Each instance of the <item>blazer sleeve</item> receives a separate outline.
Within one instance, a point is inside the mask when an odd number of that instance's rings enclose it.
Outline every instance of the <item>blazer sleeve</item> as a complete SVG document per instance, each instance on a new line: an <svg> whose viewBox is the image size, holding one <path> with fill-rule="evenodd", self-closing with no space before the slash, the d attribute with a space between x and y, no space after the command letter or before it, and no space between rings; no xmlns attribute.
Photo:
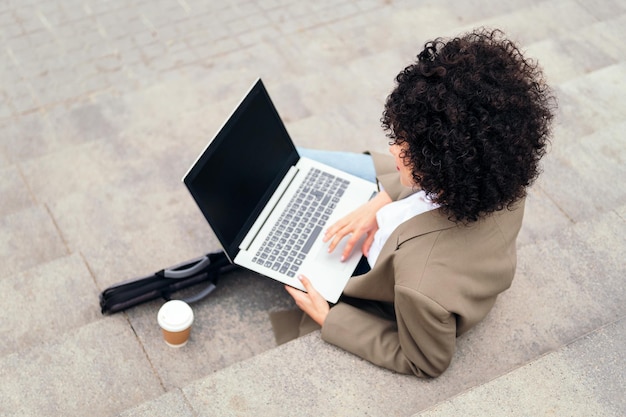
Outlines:
<svg viewBox="0 0 626 417"><path fill-rule="evenodd" d="M449 365L455 350L456 324L454 316L433 300L410 288L395 286L395 300L396 322L372 314L345 303L339 303L331 309L322 328L322 339L352 353L377 365L404 374L413 374L419 377L436 377L445 371Z"/></svg>

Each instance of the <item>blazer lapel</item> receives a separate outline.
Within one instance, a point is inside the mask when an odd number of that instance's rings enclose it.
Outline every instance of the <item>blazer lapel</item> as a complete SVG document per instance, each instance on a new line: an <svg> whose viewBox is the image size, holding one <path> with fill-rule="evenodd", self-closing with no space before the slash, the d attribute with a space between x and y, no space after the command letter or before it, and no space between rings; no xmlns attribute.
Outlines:
<svg viewBox="0 0 626 417"><path fill-rule="evenodd" d="M458 226L458 224L448 219L441 209L435 209L416 216L399 225L390 236L385 245L394 244L393 251L401 246L404 242L432 232L453 228Z"/></svg>

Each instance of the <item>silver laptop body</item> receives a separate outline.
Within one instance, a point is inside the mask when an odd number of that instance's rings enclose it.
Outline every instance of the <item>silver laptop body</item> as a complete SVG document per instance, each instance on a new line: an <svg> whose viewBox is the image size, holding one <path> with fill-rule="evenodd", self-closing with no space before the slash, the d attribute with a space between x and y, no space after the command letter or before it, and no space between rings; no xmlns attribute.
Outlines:
<svg viewBox="0 0 626 417"><path fill-rule="evenodd" d="M328 244L321 242L325 229L339 219L370 199L378 191L375 184L306 158L300 158L292 141L263 84L259 78L182 179L219 241L231 262L296 288L304 290L298 278L299 273L307 276L323 297L333 303L337 301L361 257L359 244L348 259L341 262L342 244L329 255Z"/></svg>

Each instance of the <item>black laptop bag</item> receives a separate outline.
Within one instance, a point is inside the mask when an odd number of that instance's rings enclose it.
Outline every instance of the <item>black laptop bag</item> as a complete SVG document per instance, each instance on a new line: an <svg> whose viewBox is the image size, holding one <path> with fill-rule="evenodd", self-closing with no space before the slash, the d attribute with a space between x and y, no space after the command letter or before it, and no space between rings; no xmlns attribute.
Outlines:
<svg viewBox="0 0 626 417"><path fill-rule="evenodd" d="M182 299L188 303L192 303L202 299L216 289L217 282L221 274L238 268L231 264L223 251L210 253L201 257L154 273L144 277L131 279L114 285L104 290L99 297L100 305L102 314L107 315L126 310L139 304L159 298L169 300L174 292L202 283L206 284L205 288L192 296Z"/></svg>

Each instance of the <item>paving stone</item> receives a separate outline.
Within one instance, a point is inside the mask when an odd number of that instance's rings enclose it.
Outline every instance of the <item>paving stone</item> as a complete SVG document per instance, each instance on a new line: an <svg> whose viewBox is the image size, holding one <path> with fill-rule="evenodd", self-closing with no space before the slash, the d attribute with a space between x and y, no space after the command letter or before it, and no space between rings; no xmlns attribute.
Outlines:
<svg viewBox="0 0 626 417"><path fill-rule="evenodd" d="M469 1L462 4L458 4L453 0L438 1L437 4L441 8L453 10L458 17L459 25L480 21L484 19L501 15L505 15L516 9L525 8L530 4L536 3L532 1L515 0L504 2L490 1L486 3L476 0ZM405 0L396 6L400 9L409 4L408 0ZM551 2L543 8L548 8L555 2Z"/></svg>
<svg viewBox="0 0 626 417"><path fill-rule="evenodd" d="M626 205L623 206L619 207L618 206L615 210L616 213L622 220L626 220Z"/></svg>
<svg viewBox="0 0 626 417"><path fill-rule="evenodd" d="M491 314L467 338L482 340L480 344L474 346L472 352L477 358L492 357L491 367L503 363L522 365L533 358L554 350L584 334L613 321L625 313L621 296L610 290L619 280L617 271L613 265L602 266L597 260L605 258L579 236L566 235L568 239L556 237L550 240L520 248L518 252L518 268L512 287L500 296ZM515 348L505 349L496 355L488 354L489 345L496 342L505 346L515 346ZM604 277L601 285L597 280L598 275ZM596 259L595 263L589 263L590 258ZM523 322L515 319L520 317L524 317Z"/></svg>
<svg viewBox="0 0 626 417"><path fill-rule="evenodd" d="M46 113L33 113L26 116L21 116L19 124L12 123L11 125L4 128L1 141L10 155L12 160L17 161L22 161L30 158L44 155L61 147L66 140L66 136L60 139L56 134L57 130L63 130L62 126L52 127L49 117Z"/></svg>
<svg viewBox="0 0 626 417"><path fill-rule="evenodd" d="M607 19L581 29L579 35L593 40L596 47L617 60L621 60L622 56L622 52L619 43L619 39L624 36L625 30L626 14L616 14Z"/></svg>
<svg viewBox="0 0 626 417"><path fill-rule="evenodd" d="M98 303L98 293L86 265L78 254L73 254L0 279L0 293L7 295L0 313L0 333L11 336L2 338L0 342L0 357L22 350L71 333L80 327L100 318Z"/></svg>
<svg viewBox="0 0 626 417"><path fill-rule="evenodd" d="M125 120L121 109L115 106L115 102L106 105L96 101L79 104L69 111L65 109L53 108L20 117L19 123L6 128L7 134L1 139L15 161L27 161L59 152L65 151L74 146L109 138L116 135ZM45 159L54 164L54 157ZM66 153L78 152L74 150Z"/></svg>
<svg viewBox="0 0 626 417"><path fill-rule="evenodd" d="M538 181L542 189L548 193L556 204L574 221L583 221L593 216L598 212L602 213L626 203L626 190L623 182L606 181L614 176L620 178L626 176L626 169L623 163L623 139L620 133L623 123L600 130L593 134L579 139L570 138L559 145L554 144L554 152L546 158L545 171ZM594 191L590 194L581 193L581 189ZM563 184L576 184L576 186L563 186Z"/></svg>
<svg viewBox="0 0 626 417"><path fill-rule="evenodd" d="M87 409L91 416L109 416L161 395L164 390L126 320L122 316L106 318L82 327L61 340L44 344L0 358L0 401L2 414L14 416L47 415L84 416Z"/></svg>
<svg viewBox="0 0 626 417"><path fill-rule="evenodd" d="M597 42L590 41L588 36L569 35L556 38L550 38L538 43L531 44L528 49L529 53L533 55L542 57L540 64L549 83L560 83L572 79L617 63L619 61L610 56L596 46Z"/></svg>
<svg viewBox="0 0 626 417"><path fill-rule="evenodd" d="M567 82L559 84L558 89L568 96L570 101L575 97L577 101L575 111L568 106L561 111L561 123L576 123L576 120L584 121L591 128L591 132L599 130L615 121L622 121L622 109L626 100L624 74L626 70L626 64L616 64Z"/></svg>
<svg viewBox="0 0 626 417"><path fill-rule="evenodd" d="M554 203L549 194L545 192L538 186L533 186L528 192L525 208L524 218L517 242L519 248L520 247L547 239L551 237L556 233L572 225L574 223L564 215L560 207Z"/></svg>
<svg viewBox="0 0 626 417"><path fill-rule="evenodd" d="M0 162L0 195L5 196L11 196L11 198L3 198L0 202L0 217L7 215L7 214L17 212L23 209L33 206L35 202L27 184L25 183L18 166L12 165L4 167Z"/></svg>
<svg viewBox="0 0 626 417"><path fill-rule="evenodd" d="M152 401L149 401L138 406L125 411L117 415L120 417L142 417L140 416L151 417L157 415L161 417L192 417L197 416L189 405L180 390L172 390Z"/></svg>
<svg viewBox="0 0 626 417"><path fill-rule="evenodd" d="M3 148L5 147L0 146L0 166L3 170L4 169L10 166L11 164L8 154L8 152Z"/></svg>
<svg viewBox="0 0 626 417"><path fill-rule="evenodd" d="M67 149L25 162L22 167L24 174L28 181L33 193L40 202L51 202L68 194L78 192L87 192L91 189L110 182L119 183L124 180L122 166L123 162L118 159L107 144L94 142L76 146Z"/></svg>
<svg viewBox="0 0 626 417"><path fill-rule="evenodd" d="M499 15L482 20L480 24L488 27L501 29L512 39L516 41L526 49L531 56L539 56L533 53L533 44L537 42L541 43L558 39L560 35L570 33L598 22L586 9L574 1L564 0L565 1L539 2L529 2L521 7L515 9L508 13ZM554 21L563 15L567 11L568 19L555 26ZM534 22L530 29L528 21ZM544 55L544 59L551 57Z"/></svg>
<svg viewBox="0 0 626 417"><path fill-rule="evenodd" d="M3 266L0 276L0 280L29 268L64 256L68 254L68 249L59 233L49 212L45 206L37 205L0 217L0 261Z"/></svg>
<svg viewBox="0 0 626 417"><path fill-rule="evenodd" d="M202 415L236 416L257 415L287 416L298 415L336 415L349 416L376 415L402 415L408 410L415 409L417 403L434 401L432 385L404 376L391 374L362 361L321 341L317 332L244 362L232 366L185 387L183 392L196 412ZM414 394L408 398L404 394L409 390ZM371 394L362 396L363 391ZM384 402L384 412L381 406ZM420 389L425 388L426 393Z"/></svg>
<svg viewBox="0 0 626 417"><path fill-rule="evenodd" d="M584 241L588 248L585 255L579 256L590 265L601 263L600 274L590 275L586 279L598 281L596 285L603 287L607 294L598 294L599 298L606 299L617 299L617 304L626 302L626 294L618 291L613 294L613 290L621 287L621 283L626 275L626 264L624 260L622 248L626 245L626 220L619 213L626 205L622 204L602 215L577 224L565 233L564 239L569 240L572 233L580 239ZM601 281L597 280L602 277Z"/></svg>
<svg viewBox="0 0 626 417"><path fill-rule="evenodd" d="M611 0L590 4L592 3L579 0L578 2L584 7L592 14L598 19L609 19L619 14L623 14L626 10L626 5L618 0Z"/></svg>
<svg viewBox="0 0 626 417"><path fill-rule="evenodd" d="M626 329L624 318L587 335L554 353L534 361L526 366L444 402L413 416L436 417L467 415L498 415L517 416L540 415L595 416L622 416L626 411L626 405L619 389L613 388L624 384L624 362L620 355L621 347L626 340ZM537 381L541 381L541 389L536 389Z"/></svg>
<svg viewBox="0 0 626 417"><path fill-rule="evenodd" d="M103 188L97 194L85 193L76 193L59 200L51 206L51 210L64 234L69 247L82 253L93 272L99 287L103 289L117 282L149 274L169 266L201 256L206 253L217 250L218 245L207 224L197 208L181 188L180 198L174 198L172 194L154 193L149 191L133 190L121 191L115 188ZM69 213L79 211L82 216L74 216ZM85 234L84 230L89 230L90 234Z"/></svg>

